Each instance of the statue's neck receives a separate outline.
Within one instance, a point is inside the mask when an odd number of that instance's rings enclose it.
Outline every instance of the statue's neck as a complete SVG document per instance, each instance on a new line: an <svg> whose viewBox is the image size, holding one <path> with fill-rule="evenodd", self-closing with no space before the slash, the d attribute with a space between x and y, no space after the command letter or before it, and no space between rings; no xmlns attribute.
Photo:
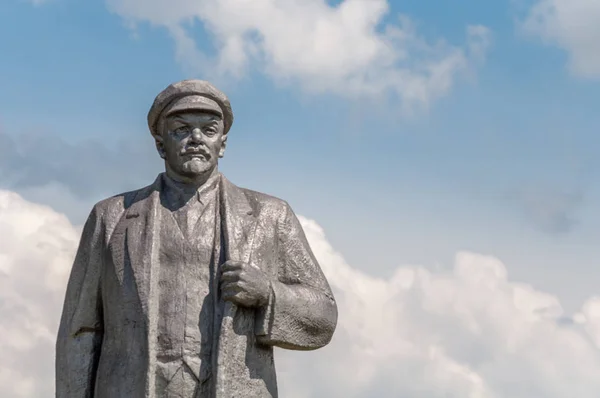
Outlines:
<svg viewBox="0 0 600 398"><path fill-rule="evenodd" d="M204 185L211 179L218 174L218 168L216 165L212 171L199 175L189 178L185 176L180 176L173 172L170 168L166 167L166 174L176 185L180 189L185 192L194 192L201 188Z"/></svg>

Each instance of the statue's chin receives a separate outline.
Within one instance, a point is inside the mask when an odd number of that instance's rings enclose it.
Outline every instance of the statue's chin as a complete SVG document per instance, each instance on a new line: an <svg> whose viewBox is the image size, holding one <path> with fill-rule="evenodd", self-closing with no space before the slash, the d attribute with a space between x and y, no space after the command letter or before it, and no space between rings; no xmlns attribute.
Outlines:
<svg viewBox="0 0 600 398"><path fill-rule="evenodd" d="M211 163L205 160L199 159L194 159L184 163L182 169L183 174L190 176L195 176L202 175L210 171L212 167Z"/></svg>

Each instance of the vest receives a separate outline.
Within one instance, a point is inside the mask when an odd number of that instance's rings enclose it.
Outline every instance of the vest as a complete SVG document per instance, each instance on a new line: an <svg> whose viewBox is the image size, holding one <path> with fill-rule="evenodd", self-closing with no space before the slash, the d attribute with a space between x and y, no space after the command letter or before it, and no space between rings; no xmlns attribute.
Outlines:
<svg viewBox="0 0 600 398"><path fill-rule="evenodd" d="M159 311L155 391L157 397L172 398L204 398L210 396L211 358L214 329L214 309L213 296L215 257L220 251L215 249L215 232L220 230L217 225L217 200L216 189L206 195L205 203L201 203L194 197L186 208L173 211L166 206L161 206L161 222L159 256L160 271L159 282ZM187 225L186 220L197 219L193 227ZM200 212L193 217L186 212Z"/></svg>

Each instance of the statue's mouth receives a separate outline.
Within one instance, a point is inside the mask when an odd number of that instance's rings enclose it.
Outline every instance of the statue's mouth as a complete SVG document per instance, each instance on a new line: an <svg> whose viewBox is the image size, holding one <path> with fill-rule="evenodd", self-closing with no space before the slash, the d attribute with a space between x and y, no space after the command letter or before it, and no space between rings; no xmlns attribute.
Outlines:
<svg viewBox="0 0 600 398"><path fill-rule="evenodd" d="M210 157L207 153L200 151L186 151L183 156L189 157L192 158L196 158L204 160L206 160Z"/></svg>

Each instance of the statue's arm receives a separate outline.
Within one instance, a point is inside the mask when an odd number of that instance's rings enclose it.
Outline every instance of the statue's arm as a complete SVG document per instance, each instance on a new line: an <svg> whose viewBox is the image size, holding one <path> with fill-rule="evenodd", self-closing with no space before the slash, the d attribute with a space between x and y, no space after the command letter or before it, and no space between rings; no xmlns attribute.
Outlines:
<svg viewBox="0 0 600 398"><path fill-rule="evenodd" d="M257 340L261 343L296 350L310 350L322 347L329 343L333 335L337 321L337 306L329 285L309 245L301 225L291 209L286 203L283 220L278 226L279 244L279 280L273 281L268 305L258 311L256 326Z"/></svg>
<svg viewBox="0 0 600 398"><path fill-rule="evenodd" d="M100 291L100 279L102 264L102 252L103 230L102 223L96 207L92 211L84 227L81 239L68 282L56 346L56 398L93 398L95 377L99 356L103 332L102 306Z"/></svg>

